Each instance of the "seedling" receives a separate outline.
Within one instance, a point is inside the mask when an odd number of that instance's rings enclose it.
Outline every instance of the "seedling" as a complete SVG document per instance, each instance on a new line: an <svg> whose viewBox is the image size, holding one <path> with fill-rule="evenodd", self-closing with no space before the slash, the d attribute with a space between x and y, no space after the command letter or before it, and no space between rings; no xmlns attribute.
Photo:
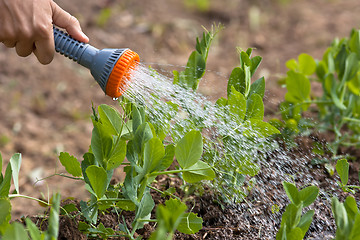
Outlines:
<svg viewBox="0 0 360 240"><path fill-rule="evenodd" d="M344 38L340 40L336 39L326 51L321 60L315 61L309 54L301 54L297 61L294 59L288 61L286 65L289 69L284 82L288 91L285 96L285 100L281 105L280 109L282 114L282 118L285 122L284 129L293 129L295 133L302 132L306 129L310 128L314 128L320 131L329 130L333 132L335 136L335 141L329 144L330 148L334 155L340 145L345 146L359 146L360 131L359 127L360 119L359 121L360 112L359 103L360 83L359 85L360 73L359 69L360 61L359 51L360 47L359 30L353 30L349 38ZM302 113L308 110L311 104L315 104L318 115L318 120L317 124L313 124L302 117ZM323 91L321 96L314 98L315 94L311 90L311 82L318 82L322 84ZM291 121L295 123L290 127L286 124ZM316 73L315 77L312 76Z"/></svg>
<svg viewBox="0 0 360 240"><path fill-rule="evenodd" d="M299 191L293 183L283 182L284 189L289 198L291 202L286 208L285 212L283 214L280 228L276 236L276 240L285 239L303 239L310 226L314 214L314 210L310 210L302 215L303 208L307 207L315 201L319 193L319 189L315 186L309 186Z"/></svg>
<svg viewBox="0 0 360 240"><path fill-rule="evenodd" d="M336 240L352 240L359 239L360 235L360 210L358 209L357 204L353 196L348 196L343 204L335 197L331 198L332 205L332 209L336 224L337 228L336 233Z"/></svg>

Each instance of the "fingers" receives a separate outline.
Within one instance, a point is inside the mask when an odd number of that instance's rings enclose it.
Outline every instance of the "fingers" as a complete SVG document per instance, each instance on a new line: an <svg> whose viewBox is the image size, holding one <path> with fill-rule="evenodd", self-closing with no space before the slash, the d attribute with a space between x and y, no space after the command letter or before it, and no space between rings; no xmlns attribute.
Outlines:
<svg viewBox="0 0 360 240"><path fill-rule="evenodd" d="M53 60L54 56L54 50L55 46L54 45L54 41L52 37L47 37L49 38L42 38L36 41L35 42L35 47L33 51L39 62L43 64L48 64Z"/></svg>
<svg viewBox="0 0 360 240"><path fill-rule="evenodd" d="M17 42L15 46L17 54L22 57L26 57L30 55L33 51L34 49L34 45L32 41L20 41L22 42Z"/></svg>
<svg viewBox="0 0 360 240"><path fill-rule="evenodd" d="M3 43L6 47L11 48L15 47L16 43L15 41L3 40Z"/></svg>
<svg viewBox="0 0 360 240"><path fill-rule="evenodd" d="M53 23L58 26L62 28L66 29L70 36L77 40L81 42L85 42L85 43L89 42L89 38L82 32L79 21L73 16L59 7L56 3L52 2L51 5L52 5L53 15Z"/></svg>

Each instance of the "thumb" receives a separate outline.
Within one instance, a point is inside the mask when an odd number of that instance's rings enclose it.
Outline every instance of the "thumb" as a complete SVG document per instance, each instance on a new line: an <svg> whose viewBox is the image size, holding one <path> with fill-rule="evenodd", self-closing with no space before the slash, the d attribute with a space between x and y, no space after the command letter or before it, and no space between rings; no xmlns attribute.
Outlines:
<svg viewBox="0 0 360 240"><path fill-rule="evenodd" d="M77 40L81 42L85 42L85 43L89 42L89 38L82 32L81 27L79 22L76 18L65 11L52 1L51 2L53 23L58 26L62 28L67 29L66 30L70 36Z"/></svg>

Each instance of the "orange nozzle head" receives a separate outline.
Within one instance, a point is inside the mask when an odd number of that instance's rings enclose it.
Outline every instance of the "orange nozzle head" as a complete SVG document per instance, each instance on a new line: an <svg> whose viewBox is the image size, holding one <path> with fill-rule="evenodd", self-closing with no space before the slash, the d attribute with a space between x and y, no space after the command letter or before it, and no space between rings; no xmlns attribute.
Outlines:
<svg viewBox="0 0 360 240"><path fill-rule="evenodd" d="M127 49L120 57L113 67L113 69L108 78L106 86L106 95L111 97L116 98L120 97L126 90L131 80L131 73L136 67L140 61L139 55L135 52L129 49Z"/></svg>

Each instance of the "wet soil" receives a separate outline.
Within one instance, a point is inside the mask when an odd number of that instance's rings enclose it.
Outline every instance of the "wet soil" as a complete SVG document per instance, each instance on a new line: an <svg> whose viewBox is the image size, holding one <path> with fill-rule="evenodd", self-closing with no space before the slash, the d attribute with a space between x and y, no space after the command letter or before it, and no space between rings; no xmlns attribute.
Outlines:
<svg viewBox="0 0 360 240"><path fill-rule="evenodd" d="M263 60L256 77L265 76L267 88L265 100L266 107L265 112L267 118L276 116L278 105L284 96L284 90L276 82L286 73L285 62L305 51L319 59L334 38L347 37L352 29L360 26L360 5L357 0L342 1L338 0L288 1L287 5L275 0L210 0L210 10L202 12L185 5L183 0L134 1L58 0L58 4L74 15L78 17L86 34L90 37L91 44L99 48L128 47L140 54L142 62L170 75L173 69L183 69L188 57L195 45L195 39L203 30L202 25L209 29L212 23L221 23L226 27L220 33L209 54L207 71L199 90L212 100L226 95L226 83L233 67L238 66L237 46L243 49L254 47L254 54L262 56ZM55 173L60 173L64 171L57 158L59 151L66 151L80 158L90 144L92 125L90 120L91 106L104 103L117 106L115 102L104 95L87 70L57 54L51 65L41 66L34 56L19 58L13 49L8 49L0 44L0 151L6 163L13 153L21 152L23 156L20 179L20 192L25 195L46 198L54 191L59 191L64 198L71 197L86 200L88 196L82 183L56 176L38 181ZM285 143L283 147L290 156L291 161L285 161L276 153L269 154L268 162L263 164L261 173L256 177L257 181L246 202L240 205L220 206L212 194L194 198L196 211L204 220L204 227L198 234L189 236L177 235L177 239L273 239L281 221L281 215L288 201L281 184L289 175L300 187L312 183L322 188L321 196L311 208L315 209L315 217L306 238L329 239L334 236L334 222L329 205L329 198L333 193L344 199L345 194L333 188L336 184L336 177L329 176L322 165L311 165L311 161L317 158L311 151L311 141L318 141L316 137L298 139L299 147L291 149ZM19 218L23 215L35 215L44 211L37 203L27 200L13 199L13 219ZM342 149L342 154L349 154L355 157L350 170L352 183L359 184L357 177L360 153L358 149ZM61 239L76 239L72 221L62 220L62 226L68 226L69 234ZM123 179L122 171L115 172L117 179ZM275 204L279 209L278 213L270 211ZM332 136L320 136L321 141L325 141ZM110 14L106 14L105 8L111 9ZM281 167L283 175L277 175Z"/></svg>
<svg viewBox="0 0 360 240"><path fill-rule="evenodd" d="M174 239L186 239L190 240L211 239L274 239L280 226L281 217L289 200L284 192L282 185L283 180L294 182L300 189L309 185L319 186L320 192L317 200L304 210L314 209L315 213L310 227L305 237L307 239L331 239L335 238L336 225L331 210L331 197L336 196L343 202L348 194L341 190L337 183L339 179L336 175L330 176L322 164L314 164L314 161L321 156L313 154L311 150L314 142L320 142L324 140L319 135L312 135L308 137L301 137L296 140L297 146L289 149L283 141L278 140L282 146L280 151L269 153L266 164L262 164L262 171L255 177L256 183L244 202L239 204L222 203L216 194L206 187L203 195L189 195L185 199L189 209L203 219L203 227L197 234L187 235L179 232L175 233ZM60 232L59 239L88 239L78 229L78 222L82 219L78 217L71 219L66 216L62 216L60 222ZM117 230L123 215L129 230L134 217L134 212L123 211L119 214L110 211L99 215L99 220L104 226ZM180 189L181 181L163 176L157 178L156 187L164 191L171 187L175 187L177 196L184 197L184 192ZM359 184L358 174L360 165L358 161L360 155L357 155L357 161L350 163L350 174L349 184ZM146 224L144 228L137 231L144 239L148 239L151 233L156 228L153 223ZM150 191L156 204L164 204L165 199L158 192ZM44 217L32 217L33 221L44 229L48 228ZM62 204L74 203L79 206L77 201L67 200ZM281 167L281 173L269 165ZM359 200L360 194L356 193L354 197ZM283 151L289 152L285 158ZM120 237L111 239L126 239ZM326 154L321 157L326 158ZM155 217L155 211L152 216Z"/></svg>

